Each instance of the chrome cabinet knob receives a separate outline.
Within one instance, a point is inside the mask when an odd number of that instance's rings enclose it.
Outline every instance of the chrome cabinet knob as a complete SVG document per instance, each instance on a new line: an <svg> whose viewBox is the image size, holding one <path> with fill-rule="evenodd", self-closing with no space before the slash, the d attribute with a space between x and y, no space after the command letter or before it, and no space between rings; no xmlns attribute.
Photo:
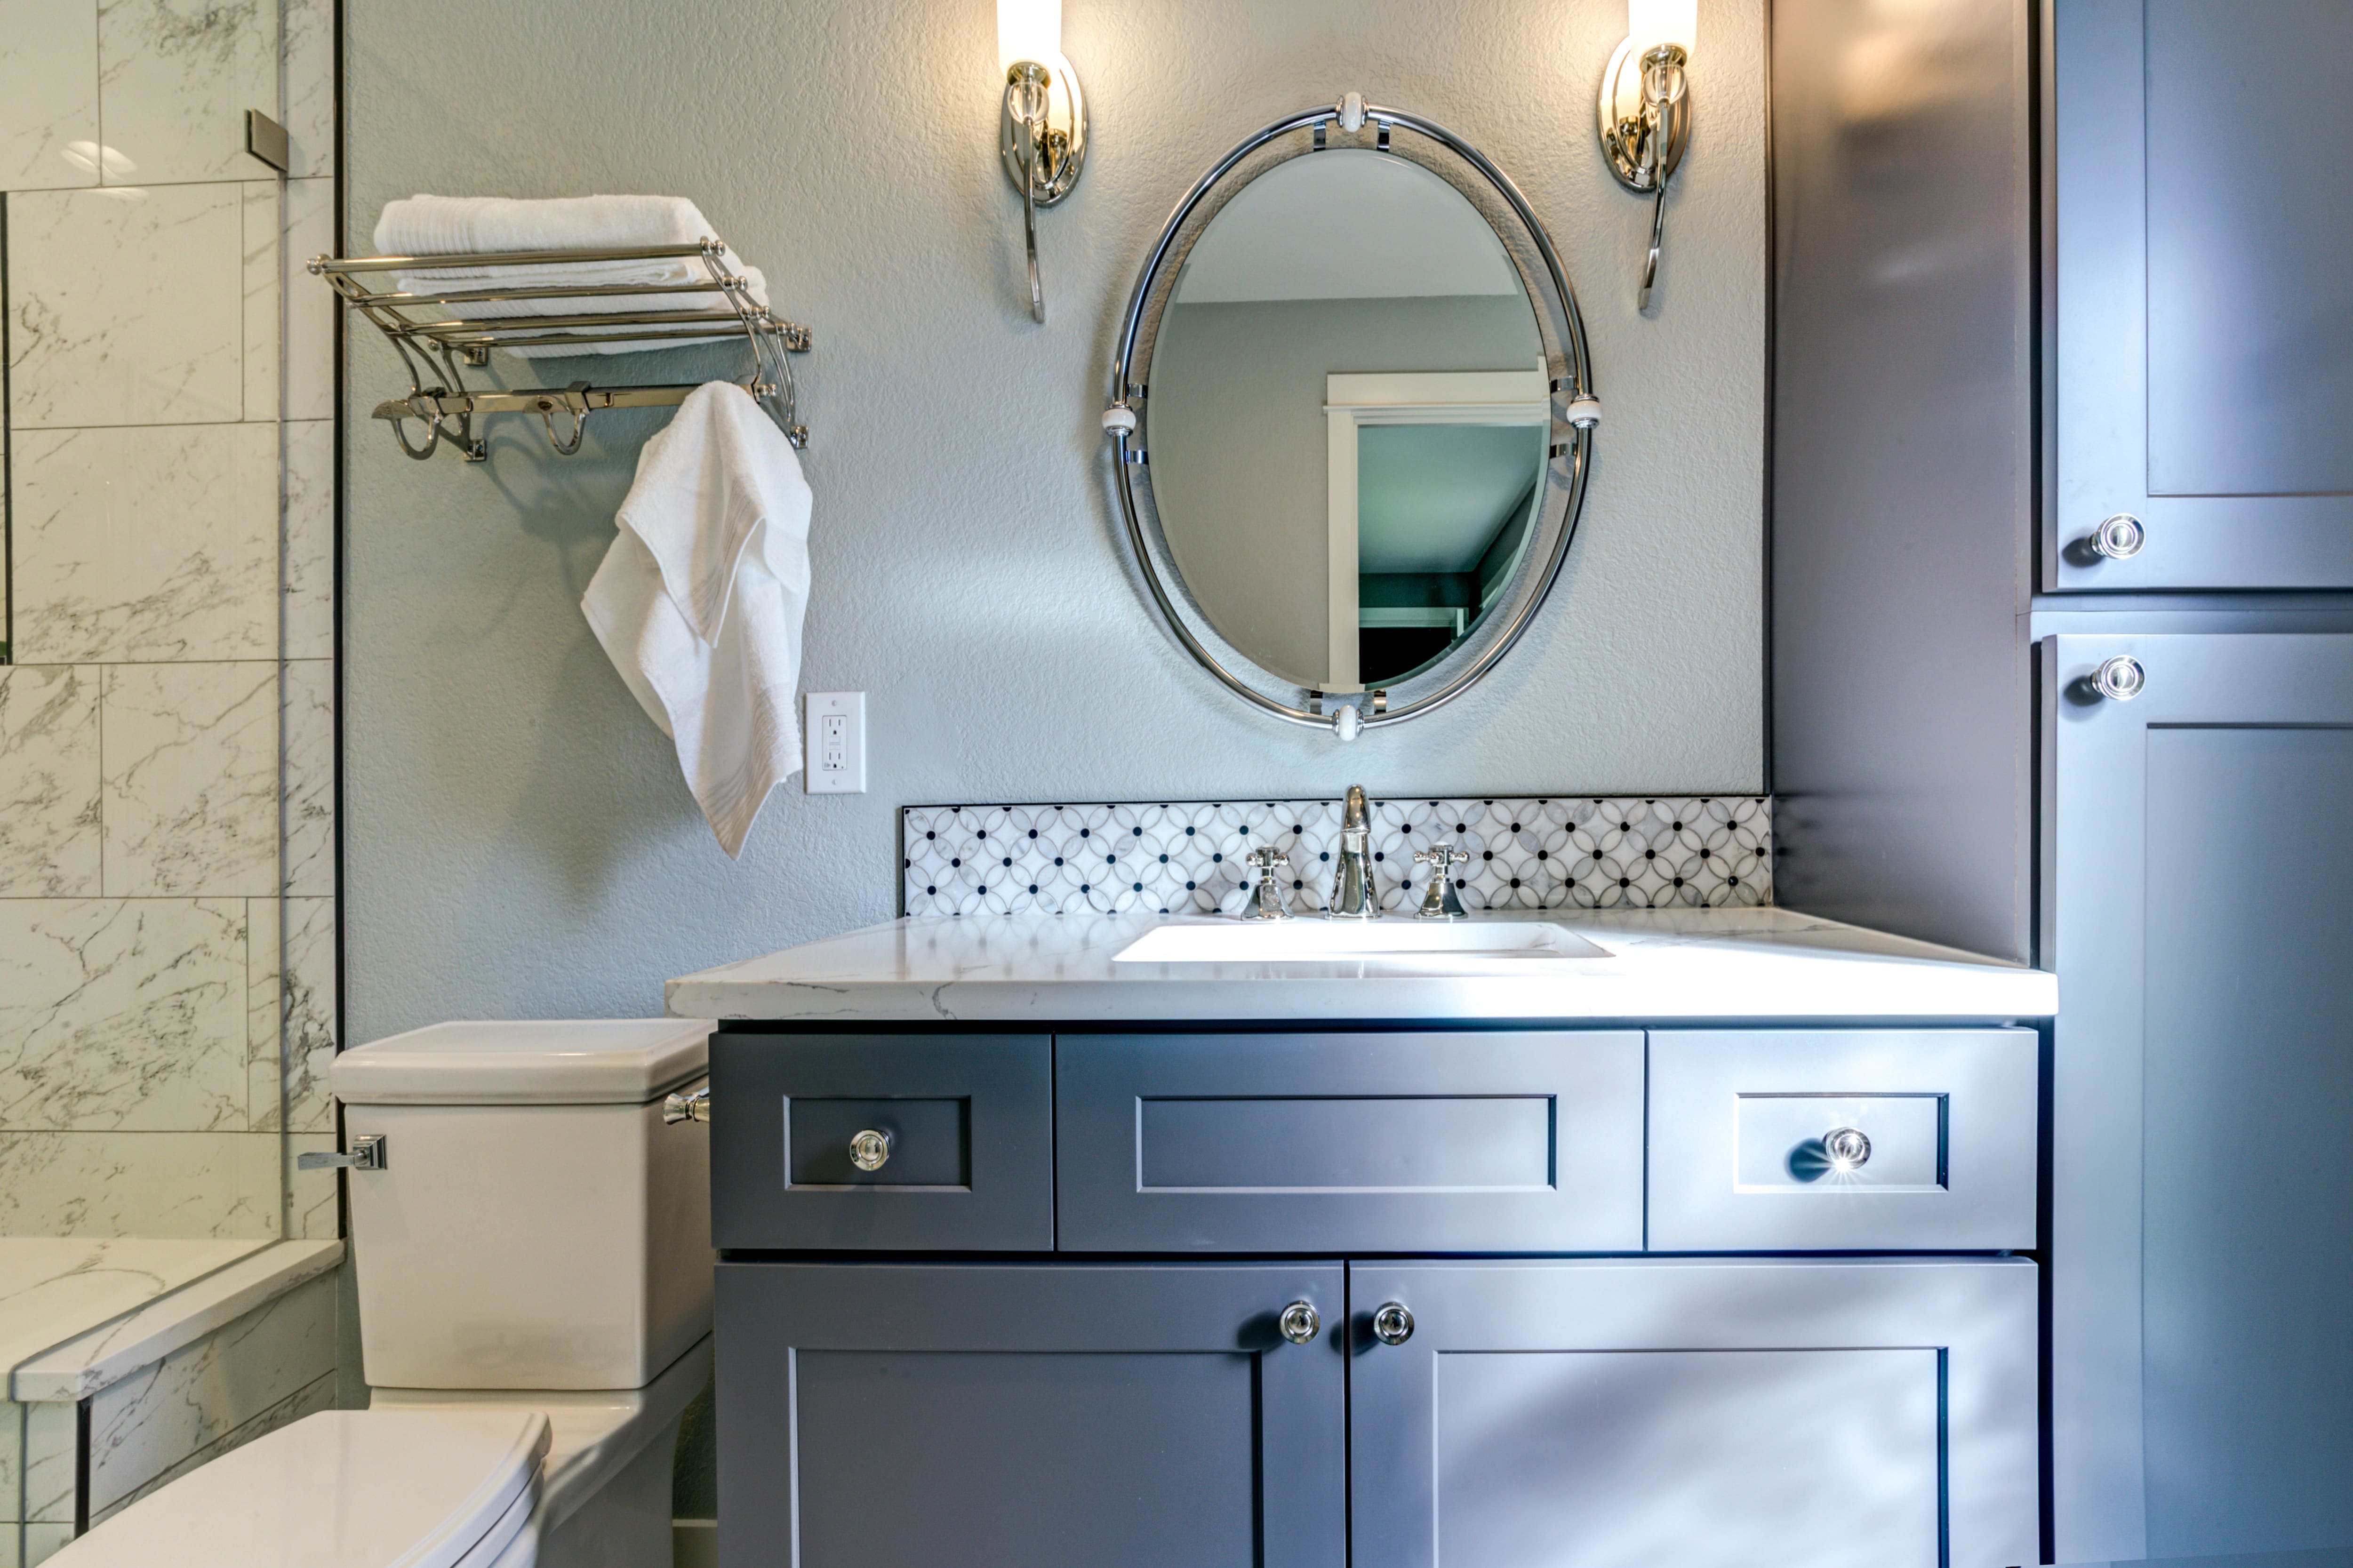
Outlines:
<svg viewBox="0 0 2353 1568"><path fill-rule="evenodd" d="M1305 1300L1299 1300L1293 1302L1283 1309L1279 1317L1278 1325L1282 1337L1291 1343L1305 1345L1314 1342L1320 1330L1320 1316L1314 1305Z"/></svg>
<svg viewBox="0 0 2353 1568"><path fill-rule="evenodd" d="M2140 552L2146 541L2146 531L2140 520L2131 514L2119 512L2111 516L2102 521L2088 541L2092 550L2104 558L2118 561L2130 559Z"/></svg>
<svg viewBox="0 0 2353 1568"><path fill-rule="evenodd" d="M1823 1134L1821 1142L1832 1170L1841 1173L1850 1173L1866 1164L1872 1153L1871 1141L1861 1130L1851 1127L1840 1127Z"/></svg>
<svg viewBox="0 0 2353 1568"><path fill-rule="evenodd" d="M710 1088L707 1084L691 1090L670 1093L664 1101L662 1118L665 1123L672 1124L689 1121L708 1123L711 1120L712 1102Z"/></svg>
<svg viewBox="0 0 2353 1568"><path fill-rule="evenodd" d="M1412 1312L1401 1303L1391 1300L1377 1310L1372 1318L1372 1331L1376 1338L1390 1346L1401 1345L1410 1339L1415 1326Z"/></svg>
<svg viewBox="0 0 2353 1568"><path fill-rule="evenodd" d="M852 1137L849 1146L851 1162L858 1170L870 1173L880 1169L885 1164L892 1152L893 1138L888 1131L861 1130Z"/></svg>
<svg viewBox="0 0 2353 1568"><path fill-rule="evenodd" d="M2128 656L2118 655L2103 661L2092 679L2093 688L2100 696L2116 700L2130 700L2142 693L2146 684L2146 671L2137 660Z"/></svg>

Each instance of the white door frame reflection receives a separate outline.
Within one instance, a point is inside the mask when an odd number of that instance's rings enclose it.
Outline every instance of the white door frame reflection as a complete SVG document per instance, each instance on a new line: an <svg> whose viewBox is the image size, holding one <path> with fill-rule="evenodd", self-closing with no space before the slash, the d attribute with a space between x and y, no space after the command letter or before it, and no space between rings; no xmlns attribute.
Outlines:
<svg viewBox="0 0 2353 1568"><path fill-rule="evenodd" d="M1545 444L1551 429L1550 379L1541 366L1522 372L1429 372L1329 374L1326 379L1327 496L1328 692L1360 692L1366 684L1359 667L1362 631L1370 626L1439 625L1433 620L1373 619L1360 599L1364 570L1360 486L1362 468L1359 433L1366 426L1462 426L1526 427L1538 431L1518 538L1502 572L1487 574L1499 584L1511 582L1534 534L1544 495ZM1454 636L1432 658L1443 657L1488 608L1483 595L1479 605L1459 607L1451 624ZM1511 520L1500 517L1489 540L1500 535ZM1378 671L1384 682L1413 672Z"/></svg>

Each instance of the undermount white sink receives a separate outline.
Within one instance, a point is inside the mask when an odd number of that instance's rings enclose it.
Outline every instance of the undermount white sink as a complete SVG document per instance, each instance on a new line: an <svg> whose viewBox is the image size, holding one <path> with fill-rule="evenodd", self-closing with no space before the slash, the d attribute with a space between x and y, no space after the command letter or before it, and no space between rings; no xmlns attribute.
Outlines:
<svg viewBox="0 0 2353 1568"><path fill-rule="evenodd" d="M1555 923L1520 921L1425 921L1408 916L1365 921L1302 918L1275 921L1222 921L1171 923L1155 927L1114 956L1114 963L1302 962L1363 959L1564 960L1608 958L1607 951Z"/></svg>

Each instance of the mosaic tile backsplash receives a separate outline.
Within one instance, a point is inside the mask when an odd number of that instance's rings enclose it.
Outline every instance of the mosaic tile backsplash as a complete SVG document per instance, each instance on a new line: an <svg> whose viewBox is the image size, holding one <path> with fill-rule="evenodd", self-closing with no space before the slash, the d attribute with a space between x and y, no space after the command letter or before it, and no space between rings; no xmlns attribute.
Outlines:
<svg viewBox="0 0 2353 1568"><path fill-rule="evenodd" d="M1270 843L1288 855L1293 912L1321 910L1329 890L1341 812L1337 800L1288 802L910 806L902 809L903 910L909 916L1019 912L1236 912L1248 892L1247 852ZM1376 800L1371 810L1376 879L1384 910L1410 910L1419 898L1412 853L1450 839L1472 857L1453 873L1466 909L1726 907L1772 902L1771 799L1764 796Z"/></svg>

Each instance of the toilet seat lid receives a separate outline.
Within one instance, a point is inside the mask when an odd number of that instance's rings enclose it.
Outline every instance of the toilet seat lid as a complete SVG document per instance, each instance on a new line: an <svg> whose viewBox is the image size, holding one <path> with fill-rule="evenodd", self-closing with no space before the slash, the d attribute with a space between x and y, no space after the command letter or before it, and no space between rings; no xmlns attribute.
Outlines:
<svg viewBox="0 0 2353 1568"><path fill-rule="evenodd" d="M534 1480L551 1436L548 1421L539 1411L506 1409L322 1412L252 1441L163 1487L67 1546L55 1559L67 1568L147 1568L163 1562L183 1568L470 1568L469 1559Z"/></svg>

